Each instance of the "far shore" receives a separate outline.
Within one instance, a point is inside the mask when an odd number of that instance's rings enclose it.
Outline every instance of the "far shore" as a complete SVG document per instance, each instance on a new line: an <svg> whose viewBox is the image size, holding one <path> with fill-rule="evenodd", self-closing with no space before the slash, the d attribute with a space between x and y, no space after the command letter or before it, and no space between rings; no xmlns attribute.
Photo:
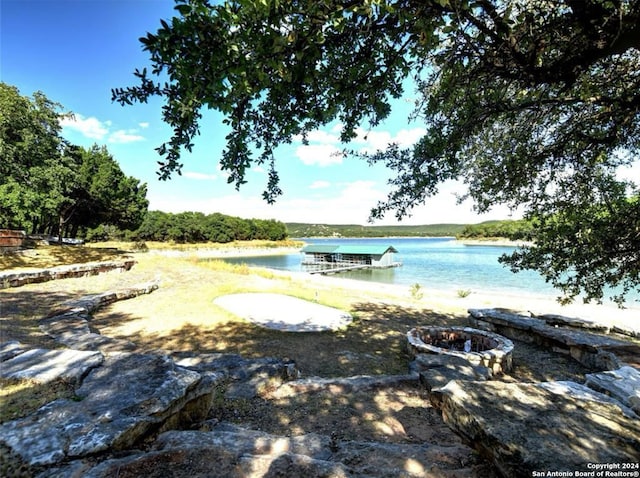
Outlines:
<svg viewBox="0 0 640 478"><path fill-rule="evenodd" d="M462 239L455 239L460 243L464 245L471 246L493 246L516 247L525 247L532 246L534 243L530 241L518 240L513 240L505 238L477 239L471 239L466 238Z"/></svg>

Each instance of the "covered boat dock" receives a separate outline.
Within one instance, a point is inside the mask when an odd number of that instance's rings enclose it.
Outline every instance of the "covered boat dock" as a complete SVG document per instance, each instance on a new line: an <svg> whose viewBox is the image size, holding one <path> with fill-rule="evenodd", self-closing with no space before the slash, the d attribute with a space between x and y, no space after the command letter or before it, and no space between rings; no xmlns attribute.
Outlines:
<svg viewBox="0 0 640 478"><path fill-rule="evenodd" d="M375 245L330 245L326 244L316 245L311 244L304 247L301 251L303 255L302 265L307 267L310 273L318 273L327 274L359 269L397 267L402 263L395 261L394 254L398 252L393 246Z"/></svg>

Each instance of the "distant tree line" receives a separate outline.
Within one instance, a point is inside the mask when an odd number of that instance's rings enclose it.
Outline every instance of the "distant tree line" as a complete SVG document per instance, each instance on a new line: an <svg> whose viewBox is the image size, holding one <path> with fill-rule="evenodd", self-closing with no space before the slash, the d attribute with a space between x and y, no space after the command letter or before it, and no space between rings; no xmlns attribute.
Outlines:
<svg viewBox="0 0 640 478"><path fill-rule="evenodd" d="M288 235L285 224L275 220L247 219L216 213L206 215L200 212L169 213L158 211L149 211L137 230L127 233L126 239L140 241L151 241L187 243L210 242L225 243L240 240L264 240L277 241L286 239ZM106 237L99 237L98 232L94 230L91 238L95 240L106 239Z"/></svg>
<svg viewBox="0 0 640 478"><path fill-rule="evenodd" d="M140 225L147 210L146 185L135 178L126 176L105 147L94 146L88 149L70 144L60 134L61 105L51 102L43 93L37 92L31 98L21 96L17 88L0 82L0 228L22 229L32 234L39 233L62 237L77 237L100 225L109 225L122 229L135 229Z"/></svg>
<svg viewBox="0 0 640 478"><path fill-rule="evenodd" d="M462 232L465 227L463 224L432 224L428 225L384 226L342 225L318 224L295 223L288 223L286 224L290 237L355 237L359 238L374 237L452 237Z"/></svg>
<svg viewBox="0 0 640 478"><path fill-rule="evenodd" d="M491 221L466 226L463 230L457 237L460 238L506 238L512 240L521 240L532 241L535 237L535 227L531 220L513 220Z"/></svg>

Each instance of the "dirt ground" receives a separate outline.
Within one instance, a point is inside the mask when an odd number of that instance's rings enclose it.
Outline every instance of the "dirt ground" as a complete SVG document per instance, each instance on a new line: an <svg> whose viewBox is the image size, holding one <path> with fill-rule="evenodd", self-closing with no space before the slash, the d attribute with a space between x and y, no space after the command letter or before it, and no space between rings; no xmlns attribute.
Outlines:
<svg viewBox="0 0 640 478"><path fill-rule="evenodd" d="M272 277L216 270L178 259L154 260L140 256L140 263L129 272L49 282L0 291L0 341L18 340L40 346L58 347L36 327L38 320L70 299L153 280L160 281L161 287L150 295L116 303L96 313L91 325L105 335L132 340L142 350L161 349L169 351L218 352L240 353L248 357L272 356L294 360L305 377L345 377L357 375L407 374L409 359L406 349L406 331L418 325L468 325L465 309L474 305L467 300L458 309L438 310L429 307L429 300L415 301L406 295L401 297L368 290L360 286L353 289L301 282L295 278ZM325 391L275 399L268 394L252 399L219 399L211 413L211 420L229 421L267 432L288 436L312 432L329 435L338 439L406 443L429 443L444 447L460 443L460 439L449 431L436 410L430 406L423 390L406 384L400 387L387 387L365 392ZM227 314L211 305L214 297L236 291L292 292L302 298L319 298L328 305L343 307L354 315L354 322L344 329L332 332L284 332L265 329ZM499 380L512 381L583 380L586 369L569 357L516 341L513 357L514 369ZM490 478L495 472L469 449L465 462L447 464L451 471L472 466L473 476ZM165 476L190 476L187 472Z"/></svg>

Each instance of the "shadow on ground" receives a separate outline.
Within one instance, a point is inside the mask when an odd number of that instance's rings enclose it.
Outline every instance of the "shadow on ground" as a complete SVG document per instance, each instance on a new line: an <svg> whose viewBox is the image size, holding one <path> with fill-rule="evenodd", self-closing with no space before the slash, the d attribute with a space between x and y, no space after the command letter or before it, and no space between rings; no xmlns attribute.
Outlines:
<svg viewBox="0 0 640 478"><path fill-rule="evenodd" d="M0 290L0 343L11 340L17 340L24 344L45 348L60 348L61 346L50 337L39 330L39 323L41 319L51 315L62 302L78 298L77 292L41 291L29 290L25 288Z"/></svg>

